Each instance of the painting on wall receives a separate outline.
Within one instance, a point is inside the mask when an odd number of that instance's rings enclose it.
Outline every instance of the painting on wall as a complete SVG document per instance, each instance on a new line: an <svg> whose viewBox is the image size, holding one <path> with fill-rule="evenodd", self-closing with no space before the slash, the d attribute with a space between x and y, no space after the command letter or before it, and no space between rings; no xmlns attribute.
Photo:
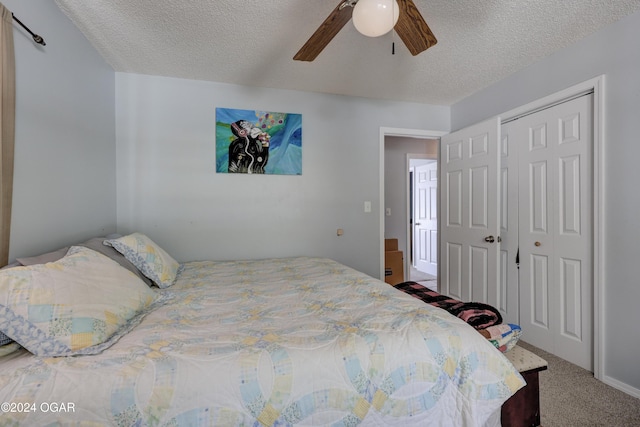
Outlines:
<svg viewBox="0 0 640 427"><path fill-rule="evenodd" d="M302 118L300 114L221 108L216 108L216 172L223 173L265 174L290 175L302 175Z"/></svg>

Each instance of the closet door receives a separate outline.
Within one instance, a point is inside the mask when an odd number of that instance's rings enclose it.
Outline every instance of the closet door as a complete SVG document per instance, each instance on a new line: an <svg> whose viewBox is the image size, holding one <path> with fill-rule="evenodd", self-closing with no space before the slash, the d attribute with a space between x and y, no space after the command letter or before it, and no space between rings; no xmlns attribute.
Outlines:
<svg viewBox="0 0 640 427"><path fill-rule="evenodd" d="M591 175L592 167L592 95L587 95L519 119L508 133L512 141L517 137L519 142L519 201L520 317L524 340L530 343L589 370L593 369L592 328L593 305L592 300L592 191Z"/></svg>
<svg viewBox="0 0 640 427"><path fill-rule="evenodd" d="M500 118L495 118L444 136L441 140L440 184L441 230L440 249L439 253L441 293L463 301L484 302L496 306L498 301L499 226L500 220L498 187L499 165L498 142L500 138Z"/></svg>
<svg viewBox="0 0 640 427"><path fill-rule="evenodd" d="M500 151L501 156L500 175L500 232L502 240L500 247L499 298L497 307L503 317L504 321L510 323L520 324L519 303L519 184L519 140L518 135L519 127L518 120L502 125Z"/></svg>

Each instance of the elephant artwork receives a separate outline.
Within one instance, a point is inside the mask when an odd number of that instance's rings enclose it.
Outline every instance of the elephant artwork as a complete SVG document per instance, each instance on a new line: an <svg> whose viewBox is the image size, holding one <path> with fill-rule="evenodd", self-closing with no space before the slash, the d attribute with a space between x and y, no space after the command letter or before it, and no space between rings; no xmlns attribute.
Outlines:
<svg viewBox="0 0 640 427"><path fill-rule="evenodd" d="M236 139L231 142L229 146L228 167L228 173L264 174L269 157L270 135L246 120L239 120L231 124L231 130Z"/></svg>

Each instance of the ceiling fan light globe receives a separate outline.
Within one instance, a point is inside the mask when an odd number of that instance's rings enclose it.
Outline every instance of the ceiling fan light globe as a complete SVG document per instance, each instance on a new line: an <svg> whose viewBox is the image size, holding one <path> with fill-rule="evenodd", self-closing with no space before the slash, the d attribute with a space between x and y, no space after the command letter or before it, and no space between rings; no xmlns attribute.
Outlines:
<svg viewBox="0 0 640 427"><path fill-rule="evenodd" d="M352 17L354 25L359 32L364 35L370 37L376 37L384 35L393 29L398 20L399 14L399 8L396 0L359 0L354 7Z"/></svg>

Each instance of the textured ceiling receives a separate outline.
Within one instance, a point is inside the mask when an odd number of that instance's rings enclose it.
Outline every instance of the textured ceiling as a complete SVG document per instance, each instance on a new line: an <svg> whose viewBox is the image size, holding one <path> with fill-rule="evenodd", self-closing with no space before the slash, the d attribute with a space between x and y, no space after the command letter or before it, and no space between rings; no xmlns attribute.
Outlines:
<svg viewBox="0 0 640 427"><path fill-rule="evenodd" d="M639 0L413 0L438 39L437 45L415 57L410 54L397 36L393 33L374 39L359 34L350 21L314 62L302 62L291 60L297 51L336 6L340 0L56 0L56 2L116 71L203 80L281 89L288 89L444 105L450 105L479 90L637 10L640 6ZM392 55L392 41L396 47Z"/></svg>

